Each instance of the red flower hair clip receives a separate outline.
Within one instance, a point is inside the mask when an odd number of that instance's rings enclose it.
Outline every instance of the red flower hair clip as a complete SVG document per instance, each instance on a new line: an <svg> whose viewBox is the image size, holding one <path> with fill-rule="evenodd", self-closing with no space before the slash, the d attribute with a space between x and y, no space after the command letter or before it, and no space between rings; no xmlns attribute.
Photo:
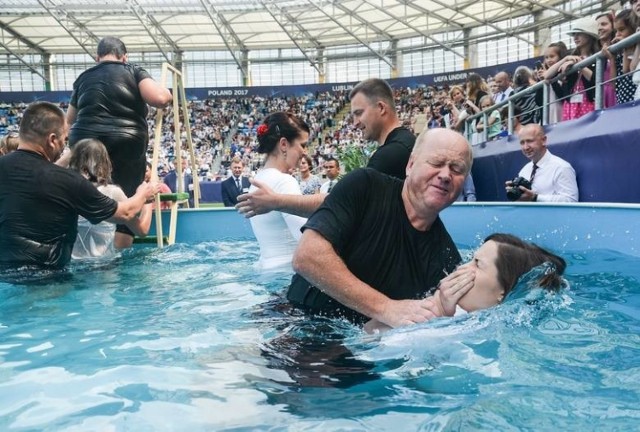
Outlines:
<svg viewBox="0 0 640 432"><path fill-rule="evenodd" d="M260 137L261 137L268 133L268 129L269 129L267 125L263 123L257 128L257 136Z"/></svg>

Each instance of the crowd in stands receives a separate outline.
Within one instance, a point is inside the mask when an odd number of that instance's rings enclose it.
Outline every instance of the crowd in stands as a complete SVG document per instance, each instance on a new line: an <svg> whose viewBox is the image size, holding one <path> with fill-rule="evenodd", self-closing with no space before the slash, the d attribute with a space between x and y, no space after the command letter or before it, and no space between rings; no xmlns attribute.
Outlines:
<svg viewBox="0 0 640 432"><path fill-rule="evenodd" d="M511 74L504 70L491 77L484 78L474 73L469 74L466 82L461 85L413 90L409 89L397 90L397 98L400 102L399 111L417 134L422 128L445 127L463 131L465 118L479 113L515 94L522 93L521 97L514 100L515 122L515 134L522 125L542 123L543 92L541 87L538 91L526 93L527 88L544 79L552 83L549 95L549 124L575 119L595 110L595 63L572 73L567 73L573 65L601 51L606 57L603 92L603 107L607 108L640 98L639 83L640 43L614 55L609 50L610 46L634 34L640 20L635 10L625 9L617 13L610 12L578 19L568 34L574 37L575 48L570 51L563 42L555 42L546 47L543 61L538 61L534 70L526 66L520 66ZM486 127L483 118L478 118L471 126L471 133L487 131L486 139L491 140L506 134L508 111L506 106L502 109L488 112Z"/></svg>
<svg viewBox="0 0 640 432"><path fill-rule="evenodd" d="M261 97L230 99L209 99L202 101L190 101L188 106L191 134L199 178L203 181L223 179L229 175L232 158L241 158L248 174L254 173L261 165L262 159L256 151L258 145L256 127L270 112L281 111L290 112L301 118L311 127L310 142L317 143L314 147L320 149L324 148L323 135L325 130L333 127L336 115L348 102L346 96L342 91L334 94L320 93L303 97L279 97L269 98ZM174 159L176 158L173 109L169 106L163 114L160 155L158 168L160 177L175 169ZM188 148L184 122L180 121L180 133L182 156L187 157ZM156 111L150 111L148 119L150 135L155 137ZM320 150L314 158L316 165L325 153Z"/></svg>
<svg viewBox="0 0 640 432"><path fill-rule="evenodd" d="M534 70L522 65L514 71L501 71L492 77L483 77L471 72L464 83L449 85L394 89L396 108L401 122L417 135L424 129L449 128L462 132L469 126L473 143L507 135L507 106L490 111L469 125L465 125L465 118L485 110L513 95L523 91L540 80L550 80L559 75L561 79L553 83L549 96L549 124L580 117L594 110L595 80L595 64L572 74L564 74L573 64L601 50L607 57L604 80L610 80L603 88L605 108L640 98L637 83L640 79L640 72L634 73L640 62L640 45L631 47L615 55L608 51L609 46L634 34L638 19L634 10L624 9L616 14L609 12L577 20L569 34L574 36L575 48L571 51L561 42L552 43L545 49L543 61L538 62ZM197 174L201 181L222 180L230 175L230 166L233 158L241 158L247 175L253 175L264 161L256 151L258 144L256 128L269 113L279 111L291 112L305 121L311 128L309 140L310 173L321 175L326 158L336 158L348 146L367 146L348 111L348 98L345 92L311 94L303 97L262 97L200 100L188 102L189 121L196 159ZM171 105L164 111L158 172L161 178L175 169L175 131L173 111ZM542 90L529 93L514 101L514 134L521 126L542 121ZM0 105L0 135L4 136L16 131L26 104ZM180 118L182 156L187 157L187 141L184 123ZM150 136L155 136L156 111L151 109L148 118Z"/></svg>

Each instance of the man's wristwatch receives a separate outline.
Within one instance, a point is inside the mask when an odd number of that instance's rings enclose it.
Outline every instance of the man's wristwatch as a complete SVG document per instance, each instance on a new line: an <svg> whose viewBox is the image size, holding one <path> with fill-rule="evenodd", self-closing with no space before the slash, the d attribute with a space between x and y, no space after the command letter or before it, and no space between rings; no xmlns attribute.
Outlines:
<svg viewBox="0 0 640 432"><path fill-rule="evenodd" d="M533 202L537 202L538 198L538 194L537 193L535 194L534 195L532 199Z"/></svg>

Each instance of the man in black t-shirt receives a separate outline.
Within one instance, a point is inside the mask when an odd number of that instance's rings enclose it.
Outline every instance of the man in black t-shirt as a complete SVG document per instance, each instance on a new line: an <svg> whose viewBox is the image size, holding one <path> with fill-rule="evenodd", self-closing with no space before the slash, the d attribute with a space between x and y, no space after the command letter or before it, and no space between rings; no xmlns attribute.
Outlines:
<svg viewBox="0 0 640 432"><path fill-rule="evenodd" d="M445 275L454 270L460 259L460 255L439 217L439 212L455 201L471 168L472 154L468 142L458 133L444 129L434 129L420 135L406 168L407 177L404 182L369 169L353 171L339 182L320 208L312 215L303 229L303 234L293 259L293 265L296 272L287 296L292 304L310 312L343 317L361 323L368 318L374 318L392 327L425 321L435 316L428 301L421 300ZM474 281L466 280L464 289L469 288Z"/></svg>
<svg viewBox="0 0 640 432"><path fill-rule="evenodd" d="M416 137L412 131L400 125L395 106L392 89L386 81L376 78L361 81L350 92L351 112L354 118L355 127L362 130L364 140L377 141L380 145L369 160L367 167L403 180L406 176L405 171Z"/></svg>
<svg viewBox="0 0 640 432"><path fill-rule="evenodd" d="M123 42L118 38L107 36L100 41L97 48L97 64L83 72L75 81L67 114L67 122L71 126L69 141L71 148L83 138L97 138L106 146L113 167L112 178L114 183L121 187L127 196L133 196L144 177L148 139L147 104L161 109L172 101L171 92L155 81L147 71L139 66L128 62L127 50ZM128 235L133 242L133 232L124 225L118 225L117 231Z"/></svg>
<svg viewBox="0 0 640 432"><path fill-rule="evenodd" d="M132 198L119 202L105 196L89 181L77 172L54 165L63 151L68 132L64 114L60 108L48 102L39 102L30 105L25 111L20 126L18 150L0 158L0 268L15 268L25 265L36 265L54 268L63 268L69 261L77 233L78 214L95 224L105 220L115 223L126 223L135 219L147 200L152 199L157 189L157 185L143 183Z"/></svg>
<svg viewBox="0 0 640 432"><path fill-rule="evenodd" d="M361 129L365 140L375 141L381 144L368 161L367 167L399 179L403 181L406 175L405 170L416 139L412 131L400 125L395 106L392 89L387 82L381 79L373 78L358 83L350 92L351 110L356 128ZM325 193L300 196L295 195L275 194L270 188L258 181L251 181L259 189L251 193L238 196L237 210L248 217L266 213L275 210L300 216L307 217L321 205L326 196Z"/></svg>

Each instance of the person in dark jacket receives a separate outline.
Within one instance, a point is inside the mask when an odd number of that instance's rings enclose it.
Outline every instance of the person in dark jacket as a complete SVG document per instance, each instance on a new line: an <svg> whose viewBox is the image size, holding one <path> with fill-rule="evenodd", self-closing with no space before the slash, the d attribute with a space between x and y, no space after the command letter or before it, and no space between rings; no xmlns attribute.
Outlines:
<svg viewBox="0 0 640 432"><path fill-rule="evenodd" d="M83 72L75 81L69 107L67 113L67 122L70 126L69 143L72 148L80 139L91 138L99 139L106 147L113 166L112 181L121 187L127 196L132 196L144 178L148 140L147 111L147 104L158 108L166 106L173 100L169 90L157 83L146 70L136 65L128 63L127 51L123 41L114 37L105 37L99 42L97 50L97 65ZM133 242L133 234L125 225L119 225L116 231L129 234Z"/></svg>

